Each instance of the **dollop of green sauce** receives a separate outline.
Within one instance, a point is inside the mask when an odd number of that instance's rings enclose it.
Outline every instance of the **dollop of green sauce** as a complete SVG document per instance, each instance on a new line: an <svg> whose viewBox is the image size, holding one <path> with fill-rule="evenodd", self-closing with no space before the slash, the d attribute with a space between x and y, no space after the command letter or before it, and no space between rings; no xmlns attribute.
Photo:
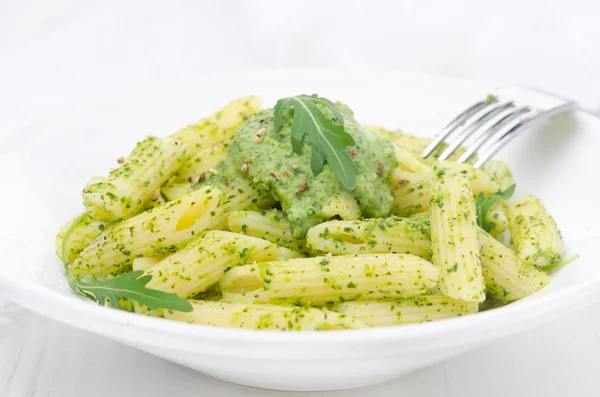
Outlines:
<svg viewBox="0 0 600 397"><path fill-rule="evenodd" d="M337 107L344 116L345 129L354 136L356 144L348 150L359 170L355 190L350 192L343 186L327 163L321 172L315 175L311 169L311 144L308 136L304 137L302 154L293 152L290 138L291 128L292 110L288 110L279 132L274 127L273 109L262 110L244 123L237 131L226 155L217 167L219 179L249 178L257 188L264 190L280 203L282 209L291 224L294 237L304 238L309 228L324 221L323 209L333 197L343 192L349 192L351 197L357 202L364 218L387 217L391 210L393 199L388 177L396 165L393 144L387 139L376 135L357 123L351 110L343 104Z"/></svg>

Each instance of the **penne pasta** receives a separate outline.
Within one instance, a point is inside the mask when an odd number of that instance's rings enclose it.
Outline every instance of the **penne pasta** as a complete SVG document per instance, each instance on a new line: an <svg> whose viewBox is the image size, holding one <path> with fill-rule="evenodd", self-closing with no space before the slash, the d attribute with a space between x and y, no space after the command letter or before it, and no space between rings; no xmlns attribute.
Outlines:
<svg viewBox="0 0 600 397"><path fill-rule="evenodd" d="M310 229L307 235L308 247L317 251L341 255L375 253L403 253L415 255L428 260L431 258L431 244L429 218L424 216L417 218L401 218L371 219L359 221L331 221L319 224Z"/></svg>
<svg viewBox="0 0 600 397"><path fill-rule="evenodd" d="M199 233L210 228L223 217L223 207L220 203L221 191L211 187L206 187L188 194L177 200L145 212L113 226L100 235L82 251L79 257L68 267L75 277L82 277L86 275L103 276L122 273L131 269L133 260L140 257L163 255L173 252Z"/></svg>
<svg viewBox="0 0 600 397"><path fill-rule="evenodd" d="M185 195L190 192L193 185L191 182L168 182L160 188L161 194L165 197L167 201L172 201L176 199Z"/></svg>
<svg viewBox="0 0 600 397"><path fill-rule="evenodd" d="M281 211L274 210L270 211L235 211L230 214L228 221L228 226L229 230L236 233L240 233L263 239L284 247L300 252L307 252L306 243L306 239L297 239L293 237L290 224Z"/></svg>
<svg viewBox="0 0 600 397"><path fill-rule="evenodd" d="M161 261L166 257L163 256L157 256L153 257L142 257L134 259L132 263L132 267L133 271L141 270L145 270L155 265Z"/></svg>
<svg viewBox="0 0 600 397"><path fill-rule="evenodd" d="M221 327L260 330L280 330L291 331L314 330L335 330L361 328L363 324L350 316L333 312L325 309L272 305L240 304L233 303L190 300L194 310L188 313L165 311L165 317L174 320L198 324Z"/></svg>
<svg viewBox="0 0 600 397"><path fill-rule="evenodd" d="M475 197L482 193L486 195L498 192L500 189L499 185L486 173L480 169L476 168L469 164L461 163L456 163L445 161L436 166L439 168L444 168L449 175L457 175L461 174L469 180L472 192Z"/></svg>
<svg viewBox="0 0 600 397"><path fill-rule="evenodd" d="M485 216L487 221L493 224L493 226L490 232L491 235L498 238L508 227L508 219L506 214L508 210L508 207L506 201L501 199L497 199L490 207Z"/></svg>
<svg viewBox="0 0 600 397"><path fill-rule="evenodd" d="M201 179L203 175L205 176L209 169L214 168L225 155L228 147L228 143L221 143L208 147L199 151L188 159L182 167L177 171L177 181L182 182L193 182L196 178Z"/></svg>
<svg viewBox="0 0 600 397"><path fill-rule="evenodd" d="M393 171L389 178L389 181L392 187L392 191L394 198L394 204L392 210L392 214L404 217L419 213L423 213L429 211L429 201L431 190L430 188L431 174L416 173L398 168Z"/></svg>
<svg viewBox="0 0 600 397"><path fill-rule="evenodd" d="M153 276L146 287L166 292L172 292L185 299L205 291L210 287L214 285L229 271L236 266L257 261L270 261L291 259L300 256L296 252L261 239L224 231L209 231L188 242L184 247L153 266L145 269L145 274Z"/></svg>
<svg viewBox="0 0 600 397"><path fill-rule="evenodd" d="M433 254L432 261L438 268L440 272L440 282L439 287L443 294L459 300L470 302L482 302L485 298L485 285L480 263L475 207L472 191L467 178L461 175L446 175L443 169L438 169L436 178L432 185L431 208L431 241Z"/></svg>
<svg viewBox="0 0 600 397"><path fill-rule="evenodd" d="M189 299L197 300L210 301L221 301L222 299L222 295L218 289L218 284L217 284L200 293L196 295Z"/></svg>
<svg viewBox="0 0 600 397"><path fill-rule="evenodd" d="M137 314L145 315L145 316L161 318L164 317L164 310L162 309L152 310L145 306L135 301L131 301L131 305L134 312Z"/></svg>
<svg viewBox="0 0 600 397"><path fill-rule="evenodd" d="M213 145L230 141L233 137L236 130L251 116L258 112L261 106L261 101L258 97L252 96L236 99L230 102L217 112L210 116L184 128L171 136L171 138L182 141L187 146L191 153L197 153L203 149L213 146Z"/></svg>
<svg viewBox="0 0 600 397"><path fill-rule="evenodd" d="M394 204L392 210L392 214L400 216L409 216L415 213L426 212L429 208L430 186L433 175L433 170L427 165L421 162L412 154L400 146L395 145L395 152L398 163L398 167L390 175L389 180L394 198Z"/></svg>
<svg viewBox="0 0 600 397"><path fill-rule="evenodd" d="M500 190L504 191L509 187L514 184L514 180L511 172L507 164L499 160L489 160L483 167L483 171L490 176L493 181L497 184Z"/></svg>
<svg viewBox="0 0 600 397"><path fill-rule="evenodd" d="M99 221L112 222L128 218L142 211L147 202L152 199L159 187L172 176L183 163L185 151L185 145L175 139L148 137L140 142L128 158L123 160L123 164L118 168L114 170L105 178L93 178L85 187L82 194L83 202L91 217Z"/></svg>
<svg viewBox="0 0 600 397"><path fill-rule="evenodd" d="M73 262L86 246L90 244L92 240L102 233L107 225L107 223L101 221L97 221L92 218L86 213L83 214L72 220L62 227L56 238L56 254L63 262L68 263Z"/></svg>
<svg viewBox="0 0 600 397"><path fill-rule="evenodd" d="M70 268L74 276L119 274L130 269L133 259L140 257L163 255L173 252L204 230L226 228L229 215L233 209L249 208L263 202L266 198L255 190L248 181L239 180L232 183L222 191L212 187L202 187L162 206L143 213L118 224L101 235L83 251Z"/></svg>
<svg viewBox="0 0 600 397"><path fill-rule="evenodd" d="M388 254L302 258L289 260L254 264L237 267L228 272L219 284L224 299L234 302L272 303L325 305L338 303L350 300L371 300L404 298L427 294L437 285L439 273L435 266L421 258L412 255L398 254Z"/></svg>
<svg viewBox="0 0 600 397"><path fill-rule="evenodd" d="M378 135L390 139L395 144L403 148L415 156L420 156L431 142L433 139L416 136L397 130L390 130L376 126L368 125L366 128ZM426 162L433 166L441 153L446 149L447 145L443 142L434 151L425 162ZM455 161L466 150L462 147L460 147L449 157L448 161Z"/></svg>
<svg viewBox="0 0 600 397"><path fill-rule="evenodd" d="M428 211L430 207L429 201L431 194L431 182L434 174L432 168L418 159L406 150L396 146L396 155L399 165L390 176L389 180L394 198L393 214L400 216L410 216L414 214ZM481 193L486 194L496 193L499 189L498 184L486 173L468 164L460 164L447 161L437 164L438 168L444 168L449 175L462 175L468 178L474 197Z"/></svg>
<svg viewBox="0 0 600 397"><path fill-rule="evenodd" d="M322 209L323 215L323 219L328 220L337 216L345 220L351 220L360 219L361 215L361 211L357 202L348 191L338 194L331 197L329 201Z"/></svg>
<svg viewBox="0 0 600 397"><path fill-rule="evenodd" d="M371 301L362 301L346 302L336 306L333 310L339 313L345 314L358 320L371 327L418 323L432 321L466 315L478 312L478 303L461 301L442 295L431 295L407 299L383 302Z"/></svg>
<svg viewBox="0 0 600 397"><path fill-rule="evenodd" d="M168 200L162 195L161 190L159 187L147 202L146 200L146 202L142 208L142 212L162 205L166 203Z"/></svg>
<svg viewBox="0 0 600 397"><path fill-rule="evenodd" d="M528 264L543 268L560 262L563 257L564 245L562 237L555 221L544 206L539 199L533 196L525 196L520 199L509 208L509 226L512 236L512 240L520 260Z"/></svg>
<svg viewBox="0 0 600 397"><path fill-rule="evenodd" d="M260 208L271 205L272 201L269 195L263 191L256 189L252 183L245 179L239 179L232 181L228 181L223 188L219 203L219 210L215 215L215 223L211 225L211 229L222 230L227 229L229 215L236 210L240 210Z"/></svg>
<svg viewBox="0 0 600 397"><path fill-rule="evenodd" d="M482 272L485 280L487 293L490 298L506 302L517 300L525 297L539 290L549 284L550 280L550 276L544 272L537 269L532 265L521 262L514 251L495 239L484 231L479 228L478 235Z"/></svg>

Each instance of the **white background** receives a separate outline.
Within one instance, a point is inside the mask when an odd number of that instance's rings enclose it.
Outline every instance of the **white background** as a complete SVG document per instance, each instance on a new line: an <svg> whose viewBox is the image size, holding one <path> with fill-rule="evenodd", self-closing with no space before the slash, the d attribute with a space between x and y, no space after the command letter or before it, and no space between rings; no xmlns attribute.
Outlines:
<svg viewBox="0 0 600 397"><path fill-rule="evenodd" d="M4 1L0 1L0 126L26 119L37 113L110 94L131 87L211 73L253 68L306 67L370 70L393 69L425 72L446 76L487 81L495 85L520 83L540 86L572 98L593 109L600 106L600 4L596 1L410 1L170 1L106 1L44 0ZM0 300L0 396L113 396L281 395L285 394L227 384L94 335L82 332L43 318ZM328 394L334 396L490 396L597 396L597 358L600 354L600 311L593 307L540 328L492 343L472 352L392 382L366 389Z"/></svg>

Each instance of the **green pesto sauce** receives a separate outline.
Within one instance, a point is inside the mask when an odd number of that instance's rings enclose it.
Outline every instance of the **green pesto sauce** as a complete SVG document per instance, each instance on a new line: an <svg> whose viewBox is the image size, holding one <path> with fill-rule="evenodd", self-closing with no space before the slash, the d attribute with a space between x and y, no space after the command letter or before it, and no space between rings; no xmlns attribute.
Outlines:
<svg viewBox="0 0 600 397"><path fill-rule="evenodd" d="M347 190L336 177L330 166L326 163L322 171L316 175L312 172L310 164L311 154L311 145L308 137L304 137L302 154L294 153L291 144L291 110L288 111L279 131L275 131L272 108L261 111L249 119L238 129L225 157L217 167L219 178L232 180L242 177L250 178L257 188L263 189L279 202L291 225L294 237L303 238L310 227L323 222L323 207L327 205L333 196ZM345 128L355 137L356 145L348 150L359 170L356 187L351 194L358 203L364 217L385 217L389 215L393 201L391 189L387 181L396 164L393 146L390 140L378 136L359 125L354 118L351 110L342 105L338 109L343 113ZM266 131L257 138L257 131L262 129Z"/></svg>

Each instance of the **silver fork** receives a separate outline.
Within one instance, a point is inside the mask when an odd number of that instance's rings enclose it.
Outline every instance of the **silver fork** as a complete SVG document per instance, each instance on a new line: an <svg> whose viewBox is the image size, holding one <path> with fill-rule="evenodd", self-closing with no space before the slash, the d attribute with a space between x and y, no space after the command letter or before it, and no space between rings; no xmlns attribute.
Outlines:
<svg viewBox="0 0 600 397"><path fill-rule="evenodd" d="M447 146L438 157L439 162L445 160L465 143L466 151L458 157L457 162L462 163L470 159L473 155L477 154L477 159L473 166L477 168L483 166L495 153L524 130L540 125L554 115L571 111L577 107L576 103L551 93L546 92L536 88L522 87L505 87L497 90L486 98L470 106L456 117L439 133L435 137L422 154L422 158L426 158L444 142Z"/></svg>

